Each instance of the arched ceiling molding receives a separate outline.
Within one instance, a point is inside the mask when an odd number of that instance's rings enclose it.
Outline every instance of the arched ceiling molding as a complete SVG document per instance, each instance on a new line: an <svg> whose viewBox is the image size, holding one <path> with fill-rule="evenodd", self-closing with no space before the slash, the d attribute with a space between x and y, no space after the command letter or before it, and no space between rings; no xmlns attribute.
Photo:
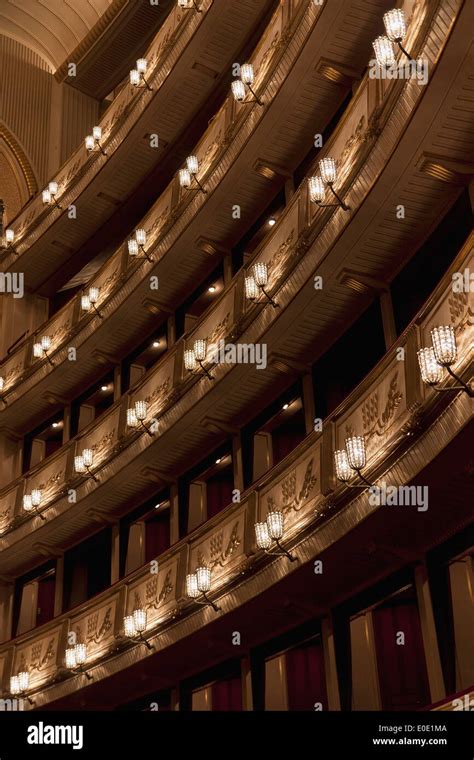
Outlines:
<svg viewBox="0 0 474 760"><path fill-rule="evenodd" d="M12 38L33 50L47 62L52 71L56 70L70 53L73 52L115 0L0 0L0 33Z"/></svg>
<svg viewBox="0 0 474 760"><path fill-rule="evenodd" d="M19 182L23 182L27 189L28 196L22 200L25 202L38 191L38 183L29 160L25 152L19 142L4 123L0 121L0 146L3 141L14 159L20 173Z"/></svg>

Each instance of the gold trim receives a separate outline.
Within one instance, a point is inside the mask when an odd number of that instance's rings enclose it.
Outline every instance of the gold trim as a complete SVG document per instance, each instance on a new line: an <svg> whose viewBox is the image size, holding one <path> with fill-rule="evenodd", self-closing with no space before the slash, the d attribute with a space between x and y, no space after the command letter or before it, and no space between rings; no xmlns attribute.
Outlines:
<svg viewBox="0 0 474 760"><path fill-rule="evenodd" d="M7 145L14 155L20 167L30 195L33 196L38 190L38 185L31 165L23 149L17 140L4 123L0 123L0 138L4 139Z"/></svg>

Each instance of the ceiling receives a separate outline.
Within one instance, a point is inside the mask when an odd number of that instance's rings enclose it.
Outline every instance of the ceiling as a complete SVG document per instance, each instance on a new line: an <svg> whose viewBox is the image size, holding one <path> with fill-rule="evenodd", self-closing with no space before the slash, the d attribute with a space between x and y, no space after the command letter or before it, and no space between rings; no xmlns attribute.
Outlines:
<svg viewBox="0 0 474 760"><path fill-rule="evenodd" d="M37 53L48 63L52 70L56 70L89 32L114 0L0 0L0 34L13 38Z"/></svg>

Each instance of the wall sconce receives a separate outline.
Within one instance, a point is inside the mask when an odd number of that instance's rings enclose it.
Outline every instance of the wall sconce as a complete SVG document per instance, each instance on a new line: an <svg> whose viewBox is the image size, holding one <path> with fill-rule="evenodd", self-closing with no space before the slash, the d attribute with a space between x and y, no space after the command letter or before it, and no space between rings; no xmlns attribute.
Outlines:
<svg viewBox="0 0 474 760"><path fill-rule="evenodd" d="M193 10L197 12L198 13L202 13L202 9L199 8L196 3L195 0L177 0L177 6L185 10Z"/></svg>
<svg viewBox="0 0 474 760"><path fill-rule="evenodd" d="M48 184L48 189L42 191L42 200L45 205L49 205L54 204L58 209L62 209L62 207L59 203L56 197L58 192L58 186L57 182L53 181Z"/></svg>
<svg viewBox="0 0 474 760"><path fill-rule="evenodd" d="M84 674L88 680L92 680L92 675L84 669L84 665L87 659L87 648L85 643L78 643L74 646L66 649L65 654L65 664L67 669L76 674Z"/></svg>
<svg viewBox="0 0 474 760"><path fill-rule="evenodd" d="M194 179L200 191L204 194L208 193L197 178L197 174L199 170L199 161L197 156L192 155L187 157L186 162L186 169L179 170L179 182L181 187L187 188L191 187L192 181Z"/></svg>
<svg viewBox="0 0 474 760"><path fill-rule="evenodd" d="M333 186L337 178L336 163L333 158L327 157L319 161L320 176L313 176L308 178L310 200L322 208L333 207L340 207L346 211L352 210L344 202L336 192ZM325 186L329 187L333 195L336 199L337 203L324 204L323 202L325 195Z"/></svg>
<svg viewBox="0 0 474 760"><path fill-rule="evenodd" d="M76 473L81 474L86 474L90 477L96 482L99 482L99 479L91 470L93 463L93 449L83 449L82 454L74 457L74 468Z"/></svg>
<svg viewBox="0 0 474 760"><path fill-rule="evenodd" d="M149 84L145 76L147 69L148 65L146 59L141 58L136 61L136 69L130 70L130 83L135 87L140 87L143 81L144 85L149 91L153 91L153 88Z"/></svg>
<svg viewBox="0 0 474 760"><path fill-rule="evenodd" d="M414 60L402 45L401 43L406 35L406 25L404 13L403 9L392 9L384 14L383 18L386 34L389 41L397 44L399 48L410 61Z"/></svg>
<svg viewBox="0 0 474 760"><path fill-rule="evenodd" d="M97 302L98 302L100 289L96 287L90 287L88 294L82 295L81 298L81 309L86 312L93 310L102 320L103 317L100 312L96 306Z"/></svg>
<svg viewBox="0 0 474 760"><path fill-rule="evenodd" d="M207 340L203 339L199 339L194 342L193 349L188 349L184 351L184 364L186 369L190 372L195 372L198 364L204 374L207 376L209 380L213 380L214 378L211 373L207 370L203 364L207 356Z"/></svg>
<svg viewBox="0 0 474 760"><path fill-rule="evenodd" d="M247 103L256 102L261 106L263 105L263 101L258 97L252 87L254 80L254 72L252 64L246 63L241 66L240 72L241 74L240 79L234 80L231 85L231 90L235 100L240 103L245 102ZM253 97L250 100L244 101L249 91Z"/></svg>
<svg viewBox="0 0 474 760"><path fill-rule="evenodd" d="M441 326L434 328L431 332L433 347L424 348L420 349L417 354L422 381L440 392L463 390L472 398L474 394L471 388L456 374L451 369L451 365L455 363L457 356L457 346L454 331L452 326ZM438 385L443 379L444 373L444 368L460 385L443 388Z"/></svg>
<svg viewBox="0 0 474 760"><path fill-rule="evenodd" d="M150 650L156 648L152 645L151 645L143 635L147 627L147 611L144 609L136 609L132 615L125 616L123 620L124 630L125 636L137 643L142 643Z"/></svg>
<svg viewBox="0 0 474 760"><path fill-rule="evenodd" d="M145 423L147 415L147 401L135 401L135 408L127 408L127 425L132 428L137 428L140 426L145 430L150 437L154 437L154 432Z"/></svg>
<svg viewBox="0 0 474 760"><path fill-rule="evenodd" d="M2 248L7 250L11 250L16 255L16 250L13 244L14 243L15 235L14 230L10 228L5 230L4 240L2 242Z"/></svg>
<svg viewBox="0 0 474 760"><path fill-rule="evenodd" d="M268 268L266 263L262 262L257 262L253 268L254 275L252 276L245 277L245 294L247 299L254 302L261 303L261 301L258 301L259 292L263 293L268 303L269 303L275 308L279 307L279 304L266 292L265 288L268 283Z"/></svg>
<svg viewBox="0 0 474 760"><path fill-rule="evenodd" d="M0 398L4 405L4 406L8 406L3 394L5 381L3 377L0 377Z"/></svg>
<svg viewBox="0 0 474 760"><path fill-rule="evenodd" d="M10 677L10 692L12 696L19 696L22 698L26 698L30 705L34 705L35 703L27 694L29 686L29 675L28 671L21 671L18 675Z"/></svg>
<svg viewBox="0 0 474 760"><path fill-rule="evenodd" d="M336 475L338 479L351 487L357 488L374 487L362 474L361 471L365 466L366 462L366 455L365 440L363 436L353 436L346 439L346 448L334 452ZM366 485L354 485L347 483L353 475L354 471Z"/></svg>
<svg viewBox="0 0 474 760"><path fill-rule="evenodd" d="M100 126L94 126L93 129L92 134L85 137L85 147L89 153L96 151L97 147L102 154L102 155L106 156L107 154L100 142L102 137L102 130Z"/></svg>
<svg viewBox="0 0 474 760"><path fill-rule="evenodd" d="M25 512L30 512L34 511L44 522L46 520L45 516L38 512L38 509L41 505L42 498L42 494L41 490L37 489L33 489L31 494L25 494L23 497L23 508Z"/></svg>
<svg viewBox="0 0 474 760"><path fill-rule="evenodd" d="M51 344L51 340L50 336L42 336L41 341L33 345L33 353L34 357L42 359L46 357L50 365L54 367L54 363L49 355L48 351L50 350Z"/></svg>
<svg viewBox="0 0 474 760"><path fill-rule="evenodd" d="M216 612L220 610L219 606L209 599L207 595L211 589L211 569L207 567L203 566L198 568L195 573L188 574L186 577L186 589L188 597L192 599L198 604L205 606L210 605ZM204 601L199 600L199 595L203 595Z"/></svg>
<svg viewBox="0 0 474 760"><path fill-rule="evenodd" d="M282 547L280 541L283 536L284 528L284 517L281 511L276 510L268 512L266 522L258 523L254 523L257 546L267 554L275 556L286 556L292 562L298 559L288 551ZM270 550L274 541L278 550Z"/></svg>
<svg viewBox="0 0 474 760"><path fill-rule="evenodd" d="M147 235L146 230L142 228L135 230L135 238L128 239L128 251L129 255L138 258L145 258L152 263L153 258L148 255L144 247L146 243ZM144 256L142 257L138 256L139 248L143 252Z"/></svg>

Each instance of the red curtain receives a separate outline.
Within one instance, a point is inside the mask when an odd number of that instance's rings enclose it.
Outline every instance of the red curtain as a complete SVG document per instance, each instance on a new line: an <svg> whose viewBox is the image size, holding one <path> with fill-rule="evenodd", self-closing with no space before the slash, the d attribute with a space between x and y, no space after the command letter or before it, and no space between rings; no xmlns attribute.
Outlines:
<svg viewBox="0 0 474 760"><path fill-rule="evenodd" d="M170 509L164 509L152 518L146 521L145 528L145 561L149 562L157 557L168 549L170 545Z"/></svg>
<svg viewBox="0 0 474 760"><path fill-rule="evenodd" d="M304 416L301 411L297 413L287 422L275 429L272 433L273 464L276 465L286 456L295 449L298 444L304 439L305 435Z"/></svg>
<svg viewBox="0 0 474 760"><path fill-rule="evenodd" d="M242 685L240 676L239 676L215 682L212 686L212 711L242 711Z"/></svg>
<svg viewBox="0 0 474 760"><path fill-rule="evenodd" d="M373 622L382 705L384 710L408 710L429 704L430 700L429 686L425 660L420 622L416 602L409 600L394 602L379 607L373 611ZM404 644L397 644L397 637L400 633L404 633Z"/></svg>
<svg viewBox="0 0 474 760"><path fill-rule="evenodd" d="M324 663L323 647L320 640L314 640L288 651L285 656L288 699L288 709L294 711L314 711L316 703L322 703L322 710L327 710L327 698Z"/></svg>
<svg viewBox="0 0 474 760"><path fill-rule="evenodd" d="M207 497L207 517L210 518L219 512L231 503L232 499L233 483L233 471L231 466L222 469L208 479L206 483Z"/></svg>

